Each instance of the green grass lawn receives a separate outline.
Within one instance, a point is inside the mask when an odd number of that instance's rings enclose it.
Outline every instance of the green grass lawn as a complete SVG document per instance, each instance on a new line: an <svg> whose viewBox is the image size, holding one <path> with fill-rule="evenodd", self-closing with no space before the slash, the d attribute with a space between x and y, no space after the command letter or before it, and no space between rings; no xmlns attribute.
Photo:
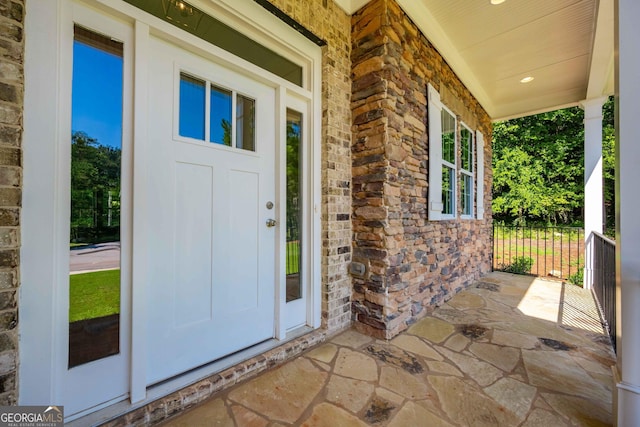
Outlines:
<svg viewBox="0 0 640 427"><path fill-rule="evenodd" d="M69 322L87 319L96 318L119 313L120 309L120 269L112 270L70 275L70 299Z"/></svg>
<svg viewBox="0 0 640 427"><path fill-rule="evenodd" d="M298 241L287 242L286 251L286 275L292 274L299 273L299 268L300 246Z"/></svg>
<svg viewBox="0 0 640 427"><path fill-rule="evenodd" d="M100 317L118 313L120 309L120 269L114 270L102 271L70 275L70 301L69 322ZM299 272L298 262L300 254L298 242L287 242L286 255L288 260L286 274L294 274Z"/></svg>

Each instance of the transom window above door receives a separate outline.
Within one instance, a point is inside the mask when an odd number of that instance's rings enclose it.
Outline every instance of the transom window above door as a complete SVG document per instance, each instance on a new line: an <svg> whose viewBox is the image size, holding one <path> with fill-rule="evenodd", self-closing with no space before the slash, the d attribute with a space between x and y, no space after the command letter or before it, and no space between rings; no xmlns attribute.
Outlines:
<svg viewBox="0 0 640 427"><path fill-rule="evenodd" d="M255 100L232 90L221 87L209 81L181 71L179 89L178 134L183 137L249 151L256 151L255 134Z"/></svg>

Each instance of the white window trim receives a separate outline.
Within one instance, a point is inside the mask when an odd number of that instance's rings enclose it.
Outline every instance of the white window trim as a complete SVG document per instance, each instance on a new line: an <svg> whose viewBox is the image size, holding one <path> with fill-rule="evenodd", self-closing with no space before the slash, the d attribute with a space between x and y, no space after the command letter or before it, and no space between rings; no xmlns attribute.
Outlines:
<svg viewBox="0 0 640 427"><path fill-rule="evenodd" d="M462 180L463 176L467 176L471 178L471 185L470 194L471 192L470 203L471 205L469 210L471 214L466 214L461 210L461 219L474 219L474 214L475 208L474 199L475 199L474 195L475 185L474 181L475 163L476 158L474 154L475 138L475 133L463 122L461 122L461 127L467 130L471 138L469 150L471 155L470 170L463 169L463 163L461 158L460 167L460 180ZM461 148L461 157L462 155L462 132L461 134L460 146ZM460 201L463 203L464 197L461 193L460 197ZM461 204L461 208L463 207Z"/></svg>
<svg viewBox="0 0 640 427"><path fill-rule="evenodd" d="M484 219L484 137L480 130L476 130L476 169L476 219L480 220Z"/></svg>
<svg viewBox="0 0 640 427"><path fill-rule="evenodd" d="M438 91L430 84L428 84L428 107L429 165L428 220L444 220L455 219L457 216L458 199L457 194L457 154L456 156L456 164L449 163L443 159L442 146L442 132L441 115L443 109L453 116L457 124L457 117L452 111L442 104ZM451 168L455 171L455 178L453 184L454 209L452 214L443 214L444 205L442 201L442 166L447 166ZM458 133L456 130L455 137L455 152L457 153L458 147Z"/></svg>

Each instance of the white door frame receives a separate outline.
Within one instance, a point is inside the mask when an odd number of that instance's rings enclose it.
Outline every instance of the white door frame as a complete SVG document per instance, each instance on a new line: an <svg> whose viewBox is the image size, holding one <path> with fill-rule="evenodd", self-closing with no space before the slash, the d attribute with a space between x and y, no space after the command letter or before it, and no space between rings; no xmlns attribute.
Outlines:
<svg viewBox="0 0 640 427"><path fill-rule="evenodd" d="M58 36L36 41L28 37L25 61L25 106L23 220L22 235L22 285L20 295L21 334L20 339L20 401L47 402L69 402L69 396L74 396L74 405L66 404L67 413L74 414L97 400L108 403L126 398L128 391L130 334L131 208L131 122L125 119L132 116L132 32L130 26L118 20L108 19L92 10L75 3L58 1L46 4L26 22L28 32L48 37L53 33ZM68 352L69 274L70 161L71 157L71 93L73 58L74 22L124 41L123 64L123 93L122 174L121 179L123 207L121 213L121 271L120 350L118 354L68 369ZM36 77L33 67L53 75ZM97 383L109 383L110 387L98 388L90 385ZM79 395L75 387L85 388L86 392ZM48 88L37 87L34 79ZM50 365L42 364L43 359L50 361ZM40 227L48 229L44 235ZM49 18L58 15L58 21ZM52 23L60 26L52 28Z"/></svg>
<svg viewBox="0 0 640 427"><path fill-rule="evenodd" d="M311 285L313 279L309 267L309 245L306 244L307 240L312 240L311 228L306 225L313 223L309 200L309 195L313 194L311 177L303 174L301 178L300 186L302 190L301 237L303 243L300 249L300 259L303 260L300 275L301 298L290 302L286 302L286 285L281 287L279 301L282 313L277 337L285 337L287 332L306 325L313 325L313 307L309 306L309 302L314 299L309 297L313 292ZM278 182L280 198L279 204L280 209L278 221L285 226L280 227L276 263L279 270L280 283L286 283L286 153L287 132L286 125L288 109L301 113L303 118L301 133L301 152L300 161L303 168L307 168L312 154L310 117L311 105L309 100L298 96L294 93L286 93L280 107L278 122L281 127L278 142L282 144L278 149L279 156L278 161L281 166L277 166L280 178Z"/></svg>
<svg viewBox="0 0 640 427"><path fill-rule="evenodd" d="M68 301L68 194L69 140L70 133L71 54L73 35L73 0L49 0L45 2L26 2L25 40L24 185L23 189L20 312L20 404L61 404L61 373L67 369L63 350L68 322L67 306L61 302ZM145 197L139 181L146 171L147 159L144 155L148 142L146 131L146 101L149 88L146 83L149 33L158 34L203 56L213 56L219 62L259 80L277 84L282 95L291 94L308 100L310 147L307 163L308 177L308 249L307 266L310 290L308 298L307 327L318 328L321 323L320 255L321 251L320 220L321 186L320 163L321 129L321 49L255 3L230 0L191 0L193 5L238 29L265 46L301 65L303 69L303 89L293 84L119 0L85 0L93 10L106 12L131 26L135 56L127 61L135 67L133 87L134 109L128 116L134 118L133 129L125 130L125 134L133 134L135 166L123 163L123 173L133 170L132 195L127 200L133 200L133 218L123 236L132 236L132 255L123 253L122 268L131 260L131 301L123 293L122 304L131 306L131 327L130 399L131 403L144 403L147 398L144 364L146 359L145 299L144 279L147 267L142 257L146 250L143 236L149 231L145 226ZM282 298L276 306L276 325L283 325L284 302ZM274 332L278 339L286 339L286 329L281 326ZM282 270L275 284L285 286ZM284 121L277 119L277 127Z"/></svg>

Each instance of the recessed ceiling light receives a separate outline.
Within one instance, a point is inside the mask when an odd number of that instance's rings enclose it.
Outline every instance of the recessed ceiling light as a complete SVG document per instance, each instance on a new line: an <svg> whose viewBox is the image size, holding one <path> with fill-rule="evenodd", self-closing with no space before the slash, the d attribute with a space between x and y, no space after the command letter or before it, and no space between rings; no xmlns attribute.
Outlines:
<svg viewBox="0 0 640 427"><path fill-rule="evenodd" d="M506 0L491 0L491 4L494 5L498 5L504 2Z"/></svg>
<svg viewBox="0 0 640 427"><path fill-rule="evenodd" d="M528 76L523 78L519 81L522 83L528 83L534 80L534 77L530 76Z"/></svg>

